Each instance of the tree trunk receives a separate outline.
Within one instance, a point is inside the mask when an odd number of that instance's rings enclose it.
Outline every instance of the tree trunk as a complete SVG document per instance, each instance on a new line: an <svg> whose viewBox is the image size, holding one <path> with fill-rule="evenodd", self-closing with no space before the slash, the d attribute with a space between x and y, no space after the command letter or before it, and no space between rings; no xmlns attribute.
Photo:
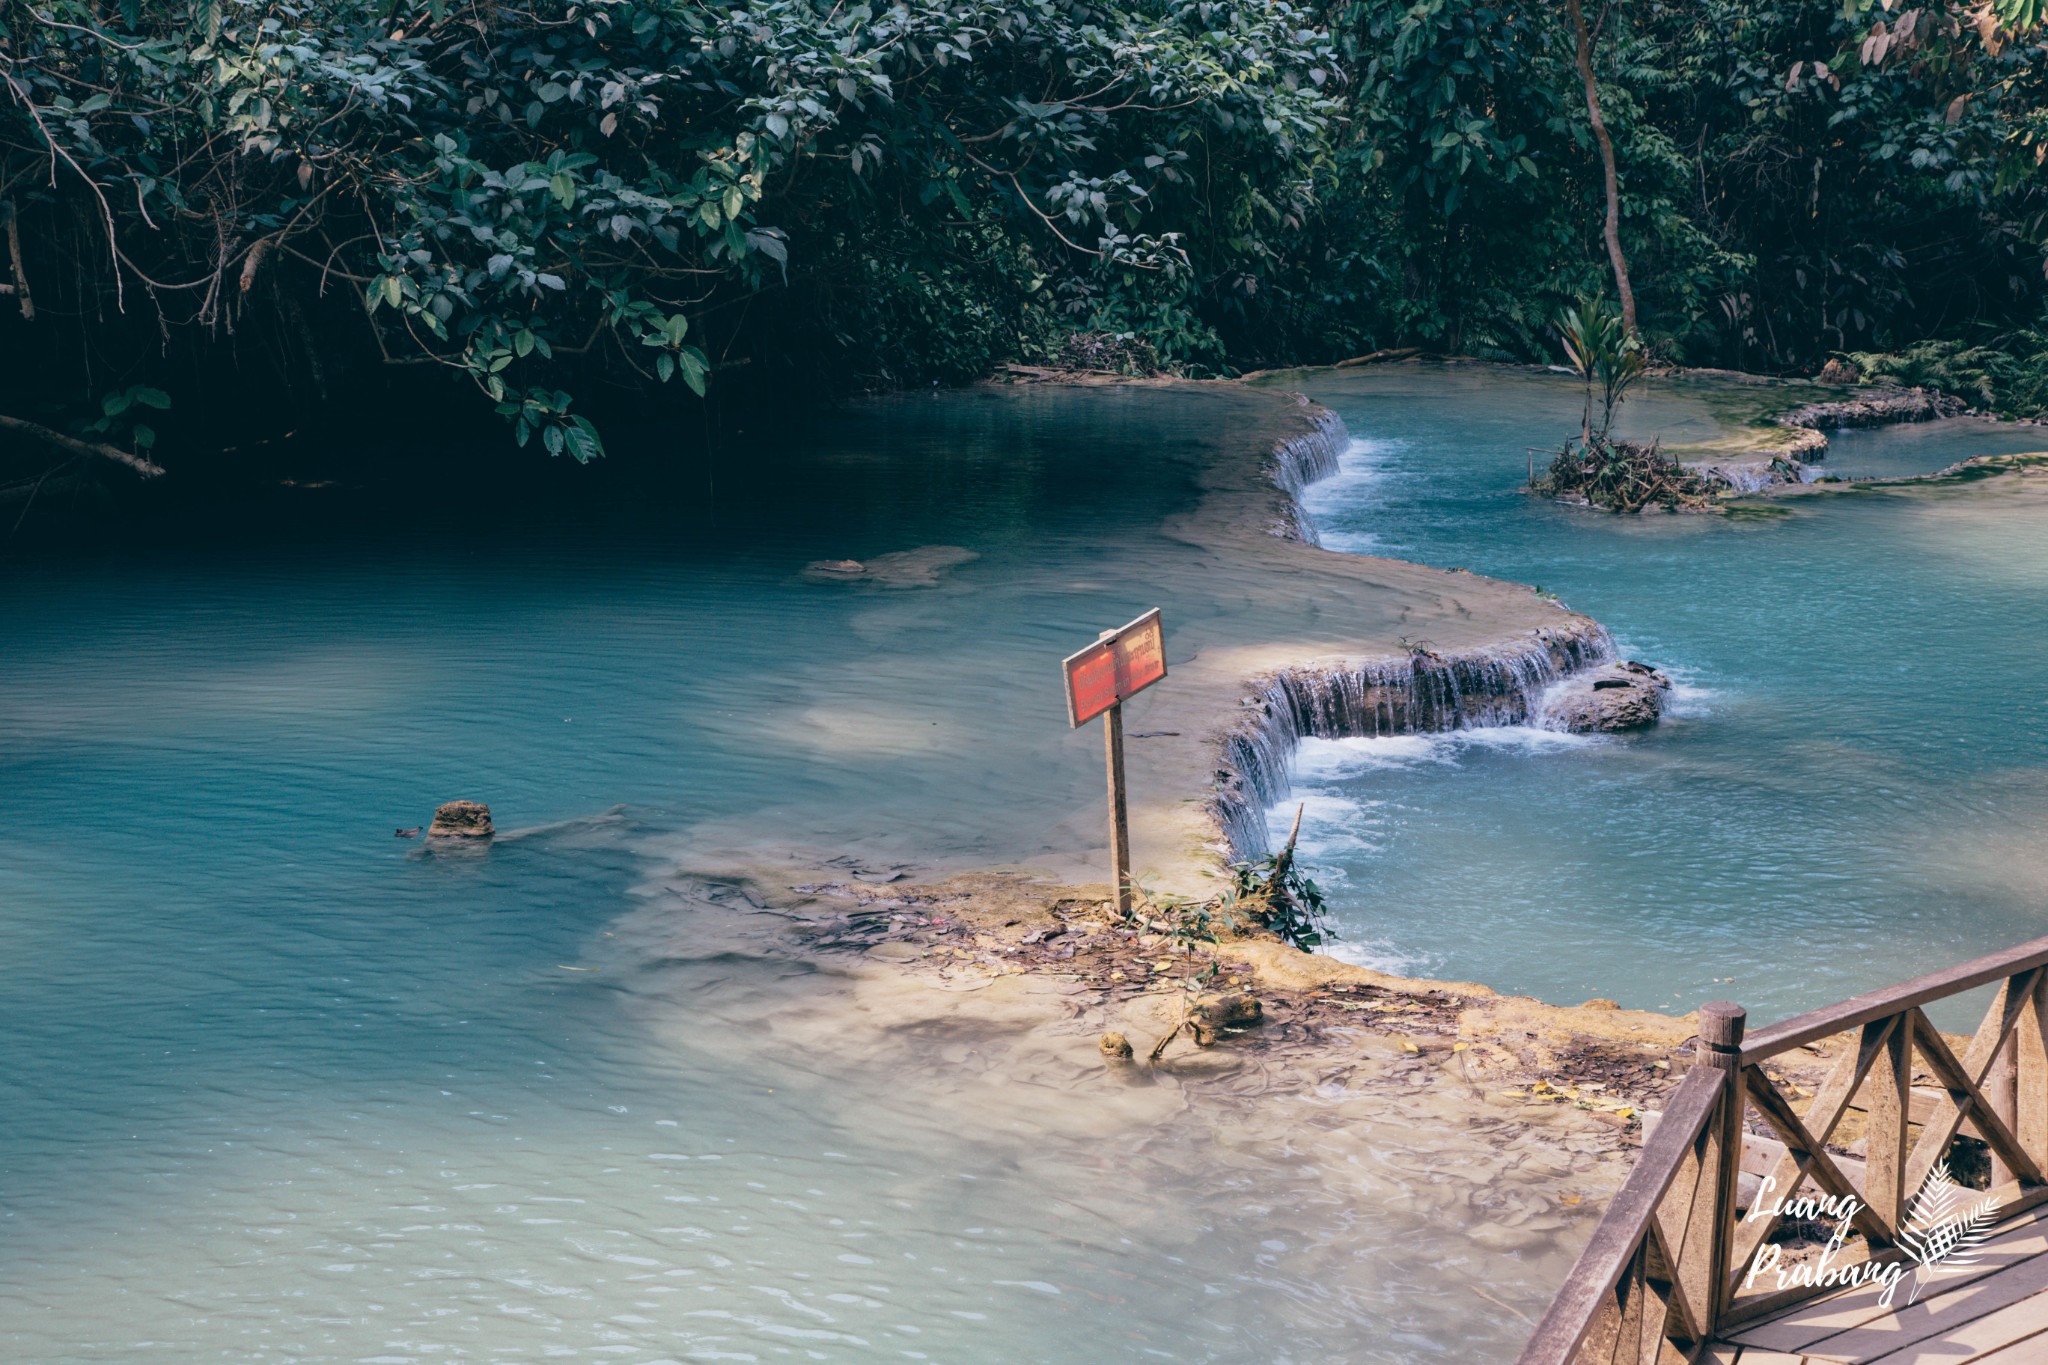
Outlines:
<svg viewBox="0 0 2048 1365"><path fill-rule="evenodd" d="M1566 0L1568 12L1575 31L1577 66L1582 82L1591 125L1603 162L1605 201L1604 238L1617 286L1622 317L1627 336L1639 340L1635 302L1619 237L1618 177L1612 143L1600 111L1592 62L1591 42L1580 0Z"/></svg>

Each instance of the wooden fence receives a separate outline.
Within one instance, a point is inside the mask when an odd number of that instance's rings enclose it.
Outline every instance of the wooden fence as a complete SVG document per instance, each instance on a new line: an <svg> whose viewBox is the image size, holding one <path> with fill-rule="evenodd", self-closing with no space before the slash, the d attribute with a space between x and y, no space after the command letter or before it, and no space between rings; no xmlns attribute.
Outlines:
<svg viewBox="0 0 2048 1365"><path fill-rule="evenodd" d="M1644 1144L1639 1160L1519 1358L1521 1365L1683 1365L1702 1359L1716 1334L1833 1288L1746 1284L1752 1263L1780 1229L1777 1216L1744 1216L1740 1176L1746 1140L1753 1160L1782 1148L1769 1175L1772 1202L1806 1196L1856 1201L1851 1235L1828 1264L1838 1272L1866 1262L1906 1259L1900 1238L1913 1198L1961 1133L1986 1145L2001 1221L2048 1201L2048 937L1798 1016L1744 1038L1745 1011L1720 1001L1701 1007L1698 1053ZM1839 1035L1852 1040L1812 1099L1796 1104L1763 1069L1772 1057ZM1981 1025L1960 1057L1922 1011L1934 1002L1996 983L1999 988ZM1851 1107L1862 1111L1866 1146L1860 1165L1828 1146Z"/></svg>

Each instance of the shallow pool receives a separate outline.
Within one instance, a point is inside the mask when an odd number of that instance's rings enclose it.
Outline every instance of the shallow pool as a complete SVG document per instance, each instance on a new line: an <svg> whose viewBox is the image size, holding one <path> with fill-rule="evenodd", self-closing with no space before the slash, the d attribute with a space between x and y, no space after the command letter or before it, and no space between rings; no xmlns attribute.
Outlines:
<svg viewBox="0 0 2048 1365"><path fill-rule="evenodd" d="M1256 460L1273 428L1269 395L1136 389L956 394L864 405L796 438L629 481L624 466L562 471L557 498L490 502L487 489L303 489L234 510L196 508L93 548L6 564L0 598L0 1356L10 1361L1380 1360L1507 1358L1522 1325L1480 1295L1535 1312L1570 1260L1577 1200L1614 1184L1593 1143L1469 1123L1428 1087L1242 1072L1203 1086L1118 1084L1087 1037L981 1025L875 1026L856 984L774 948L777 920L686 870L714 849L801 845L885 876L897 862L1023 861L1099 837L1100 740L1065 728L1055 662L1099 628L1163 604L1181 650L1273 607L1205 569L1213 554L1163 529L1192 503L1204 451ZM979 554L919 589L805 580L808 561L880 555L950 544ZM471 856L432 855L392 835L455 796L486 798L509 837Z"/></svg>

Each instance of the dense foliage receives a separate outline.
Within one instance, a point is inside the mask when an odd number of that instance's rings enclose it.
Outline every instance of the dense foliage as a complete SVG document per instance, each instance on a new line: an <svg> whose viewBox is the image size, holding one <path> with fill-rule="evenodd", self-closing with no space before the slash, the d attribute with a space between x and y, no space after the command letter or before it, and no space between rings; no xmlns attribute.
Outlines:
<svg viewBox="0 0 2048 1365"><path fill-rule="evenodd" d="M1620 156L1622 229L1648 337L1670 359L1766 370L1813 369L1835 351L1895 349L1938 335L1986 341L2041 319L2047 200L2041 166L2048 139L2048 53L2034 4L1914 5L1908 0L1617 0L1598 18L1601 103ZM1328 212L1320 262L1302 275L1302 300L1352 324L1332 341L1361 349L1398 340L1533 358L1551 351L1541 334L1558 307L1604 282L1599 168L1583 103L1577 101L1569 31L1551 8L1520 9L1488 0L1350 0L1336 26L1354 82L1346 142L1320 194Z"/></svg>
<svg viewBox="0 0 2048 1365"><path fill-rule="evenodd" d="M147 451L159 425L260 427L443 372L504 416L515 439L585 459L602 449L591 405L730 384L759 395L962 380L1009 360L1140 354L1182 372L1213 373L1402 344L1519 358L1550 357L1556 310L1609 281L1601 176L1563 7L1478 0L1346 0L1319 8L1262 0L268 0L0 0L0 215L7 260L0 417L103 450ZM2038 0L1912 5L1910 0L1618 0L1588 11L1601 104L1618 157L1620 224L1648 346L1672 360L1807 370L1839 352L1913 355L1926 342L2009 406L2041 402L2048 76Z"/></svg>
<svg viewBox="0 0 2048 1365"><path fill-rule="evenodd" d="M1221 366L1223 347L1198 317L1203 299L1260 265L1261 235L1298 211L1300 169L1328 139L1330 50L1308 15L1270 0L1170 0L1095 6L1047 0L822 5L804 0L539 0L531 5L433 0L209 0L180 4L6 3L0 194L24 224L15 286L40 319L91 317L93 358L116 379L151 369L164 334L217 358L236 334L262 336L287 377L321 381L331 356L370 346L380 363L444 365L465 375L513 421L517 436L586 458L598 445L559 377L605 369L702 391L712 368L754 360L881 385L972 376L1069 328L1142 332L1176 362Z"/></svg>

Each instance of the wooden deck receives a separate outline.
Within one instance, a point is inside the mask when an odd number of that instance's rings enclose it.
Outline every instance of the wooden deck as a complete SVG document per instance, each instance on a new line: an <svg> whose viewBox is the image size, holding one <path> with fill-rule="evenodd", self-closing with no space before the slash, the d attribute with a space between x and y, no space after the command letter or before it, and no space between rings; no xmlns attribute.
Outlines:
<svg viewBox="0 0 2048 1365"><path fill-rule="evenodd" d="M1710 1349L1704 1359L1716 1365L1958 1365L1968 1362L2027 1365L2048 1361L2048 1222L2048 1210L2038 1210L2014 1220L1981 1249L1972 1268L1931 1276L1911 1305L1912 1276L1900 1282L1890 1306L1880 1305L1878 1288L1862 1287L1807 1301L1771 1317L1736 1328Z"/></svg>
<svg viewBox="0 0 2048 1365"><path fill-rule="evenodd" d="M1847 1365L1990 1361L2048 1365L2048 936L1795 1017L1746 1036L1745 1011L1728 1001L1703 1004L1691 1062L1625 1181L1519 1357L1519 1365ZM1930 1236L1954 1235L1937 1203L1919 1228L1919 1201L1947 1181L1951 1159L1989 1157L1987 1197L2007 1215L1967 1269L1957 1264L1880 1304L1881 1286L1835 1291L1750 1275L1750 1267L1776 1263L1769 1247L1791 1244L1782 1201L1804 1191L1843 1210L1831 1269L1890 1267ZM1959 1050L1922 1008L1995 983L1998 987L1978 1029ZM1843 1040L1825 1080L1810 1091L1767 1069L1775 1057L1831 1037ZM1751 1209L1742 1185L1760 1163L1782 1198ZM1853 1108L1860 1115L1853 1134L1843 1121Z"/></svg>

